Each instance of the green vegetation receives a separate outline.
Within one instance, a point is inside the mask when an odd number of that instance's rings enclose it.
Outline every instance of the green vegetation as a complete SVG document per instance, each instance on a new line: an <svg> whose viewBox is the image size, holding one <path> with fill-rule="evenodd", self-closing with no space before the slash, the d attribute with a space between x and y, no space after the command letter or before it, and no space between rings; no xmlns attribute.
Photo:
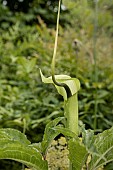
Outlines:
<svg viewBox="0 0 113 170"><path fill-rule="evenodd" d="M82 145L79 139L72 141L73 135L70 131L65 132L65 123L63 111L64 107L61 96L58 95L57 92L52 85L47 85L42 83L39 72L40 67L44 75L49 76L51 75L51 70L50 66L54 47L55 31L56 18L57 18L58 1L38 1L33 1L24 1L25 7L23 4L19 5L20 2L14 1L17 5L17 9L14 8L14 4L8 3L11 1L4 1L4 3L8 2L6 6L2 4L3 1L0 1L0 22L1 26L0 31L0 111L0 116L1 140L0 140L2 159L7 155L9 156L7 158L13 159L16 154L9 155L8 154L4 155L2 149L4 150L3 143L7 152L18 145L17 151L19 152L20 148L23 148L22 152L26 154L26 150L31 156L31 152L34 152L39 159L40 165L36 165L35 169L39 169L43 165L47 166L46 161L41 161L41 154L35 152L35 146L39 151L40 149L39 145L32 144L26 141L26 138L22 133L20 139L16 138L15 132L20 133L14 129L14 134L10 128L18 129L20 131L26 134L28 139L33 143L37 143L43 140L42 144L41 153L45 151L50 143L58 134L62 134L70 139L68 144L70 153L69 154L70 159L73 164L73 168L77 166L77 160L73 160L73 155L78 153L81 150L79 159L86 158L83 162L87 164L87 154L92 155L92 159L89 164L84 166L93 170L102 165L102 166L112 160L112 148L113 100L113 57L113 46L112 42L113 36L113 2L110 0L103 0L95 1L81 0L83 1L66 0L62 0L62 5L60 19L58 44L55 74L59 75L64 74L79 79L81 86L78 96L79 118L85 125L85 129L93 129L96 135L94 136L92 131L84 129L83 125L80 125L80 134L82 137ZM31 167L34 163L28 155L26 160L20 161ZM45 126L48 133L53 136L49 139L43 138ZM4 170L12 168L12 162L10 162L11 167L4 161L1 161L2 165L5 162L6 166L1 165ZM21 165L14 162L14 170L21 168ZM107 164L104 168L108 170L112 169L112 164ZM16 160L18 159L21 153L18 153ZM60 127L56 125L60 122L61 123ZM90 137L91 143L88 142ZM97 8L94 7L98 4ZM103 132L101 134L97 132ZM81 168L79 166L77 170ZM71 101L72 106L74 106Z"/></svg>

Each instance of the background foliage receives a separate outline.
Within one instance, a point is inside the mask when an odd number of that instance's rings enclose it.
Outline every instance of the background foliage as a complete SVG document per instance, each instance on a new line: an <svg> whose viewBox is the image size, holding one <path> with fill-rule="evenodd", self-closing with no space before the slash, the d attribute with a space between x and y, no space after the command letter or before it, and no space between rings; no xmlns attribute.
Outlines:
<svg viewBox="0 0 113 170"><path fill-rule="evenodd" d="M0 3L0 80L0 127L12 127L26 132L31 141L36 142L41 140L45 125L52 119L59 115L63 116L63 107L62 98L58 95L53 87L45 85L41 82L39 74L39 68L41 68L46 76L51 75L50 65L54 46L55 28L58 1L36 0L11 1L1 0ZM79 118L85 123L87 128L94 128L94 117L95 99L96 97L98 109L97 112L97 124L96 131L99 132L112 126L113 118L113 56L113 12L113 1L100 0L98 3L98 12L97 10L98 20L97 22L98 28L96 35L96 57L97 81L95 81L95 71L94 48L94 34L95 10L95 5L94 1L85 0L79 1L69 0L71 1L63 0L61 10L62 8L59 32L59 41L57 55L56 74L67 74L80 79L81 85L81 89L79 93ZM97 99L95 93L97 89Z"/></svg>

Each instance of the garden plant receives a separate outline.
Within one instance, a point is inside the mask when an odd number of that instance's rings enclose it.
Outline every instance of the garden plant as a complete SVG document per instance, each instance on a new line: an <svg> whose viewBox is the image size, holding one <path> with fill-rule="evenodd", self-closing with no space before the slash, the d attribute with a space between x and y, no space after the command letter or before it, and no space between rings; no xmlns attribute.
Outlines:
<svg viewBox="0 0 113 170"><path fill-rule="evenodd" d="M91 129L87 130L86 131L85 126L78 118L78 92L80 88L80 83L77 78L73 78L67 75L55 75L55 60L57 48L58 35L59 21L60 14L61 0L59 0L59 4L57 22L55 42L54 50L51 67L51 76L47 78L43 75L42 71L40 69L40 73L43 83L52 83L56 88L59 94L63 97L64 101L64 117L58 117L50 121L46 126L42 142L38 143L31 143L27 138L25 134L17 130L9 128L0 128L0 159L9 159L17 161L21 163L34 170L48 170L48 163L46 157L49 147L54 138L61 134L66 137L69 153L69 170L97 170L104 167L104 165L113 161L113 126L109 129L97 134Z"/></svg>

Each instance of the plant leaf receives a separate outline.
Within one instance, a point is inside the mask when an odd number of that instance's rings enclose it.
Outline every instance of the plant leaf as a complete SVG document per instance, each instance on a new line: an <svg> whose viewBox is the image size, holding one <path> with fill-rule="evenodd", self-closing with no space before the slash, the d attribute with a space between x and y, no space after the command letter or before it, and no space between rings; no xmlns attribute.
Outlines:
<svg viewBox="0 0 113 170"><path fill-rule="evenodd" d="M69 142L69 158L73 166L72 169L75 170L81 170L83 167L85 163L88 156L88 153L85 146L78 140L73 140L72 138Z"/></svg>
<svg viewBox="0 0 113 170"><path fill-rule="evenodd" d="M69 89L70 88L72 95L73 95L78 92L78 91L80 88L80 83L78 79L76 78L71 78L70 76L64 75L55 75L55 78L58 82L63 83L67 85L68 85ZM56 88L57 88L58 93L63 96L64 100L67 100L67 95L66 91L64 87L58 86L53 83L52 77L51 76L47 78L42 74L41 69L40 72L41 78L44 83L50 83L54 84Z"/></svg>
<svg viewBox="0 0 113 170"><path fill-rule="evenodd" d="M82 128L82 141L85 146L90 154L94 153L98 153L98 151L96 151L96 147L94 143L95 139L94 131L90 129L88 130L86 130Z"/></svg>
<svg viewBox="0 0 113 170"><path fill-rule="evenodd" d="M113 126L111 129L107 130L106 130L102 133L98 134L95 138L94 144L93 142L92 144L96 146L96 151L97 149L98 154L92 154L92 158L90 163L89 165L89 169L91 170L95 170L104 165L108 163L113 161Z"/></svg>
<svg viewBox="0 0 113 170"><path fill-rule="evenodd" d="M26 137L24 134L17 130L9 128L3 128L5 129L0 129L0 140L6 139L7 140L11 140L21 142L19 143L28 145L31 143Z"/></svg>
<svg viewBox="0 0 113 170"><path fill-rule="evenodd" d="M49 147L49 146L51 142L56 136L60 134L60 132L59 131L55 131L54 129L60 121L64 119L64 117L59 117L55 119L47 124L45 130L42 143L42 151L43 155L45 155L48 147Z"/></svg>
<svg viewBox="0 0 113 170"><path fill-rule="evenodd" d="M74 133L70 130L67 128L57 126L53 128L52 129L56 132L58 132L64 135L65 136L72 137L73 138L77 137L75 133Z"/></svg>
<svg viewBox="0 0 113 170"><path fill-rule="evenodd" d="M31 145L29 140L27 140L26 136L22 133L16 130L7 128L9 129L0 129L0 159L9 159L17 161L22 163L29 167L32 167L36 169L37 170L47 170L47 162L42 159L42 156L36 148Z"/></svg>

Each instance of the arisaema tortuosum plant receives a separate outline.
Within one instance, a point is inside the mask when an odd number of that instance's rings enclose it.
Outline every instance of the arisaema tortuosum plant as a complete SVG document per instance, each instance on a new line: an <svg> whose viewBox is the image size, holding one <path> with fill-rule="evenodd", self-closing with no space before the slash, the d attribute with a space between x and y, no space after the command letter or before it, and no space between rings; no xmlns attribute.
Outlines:
<svg viewBox="0 0 113 170"><path fill-rule="evenodd" d="M58 93L63 96L65 106L64 107L64 116L66 120L66 128L67 128L72 132L74 133L77 138L78 134L78 100L77 95L78 91L80 88L80 83L78 79L76 78L71 78L70 76L66 75L55 75L55 60L57 48L58 34L59 21L60 13L61 0L59 0L59 4L57 20L56 31L55 43L53 55L51 67L51 72L52 76L47 78L45 78L41 71L40 69L40 71L41 77L43 82L46 83L53 83L57 89ZM70 169L72 169L72 165L70 163Z"/></svg>
<svg viewBox="0 0 113 170"><path fill-rule="evenodd" d="M17 130L8 128L0 129L0 159L9 159L14 160L20 162L24 164L33 170L48 170L48 165L46 160L46 156L47 150L51 142L55 137L61 133L67 137L68 141L69 157L70 161L69 170L98 170L98 168L102 167L106 164L113 161L113 126L111 129L107 130L95 136L92 130L85 130L84 126L81 126L81 132L82 140L79 139L78 134L78 103L77 94L80 87L80 83L78 79L65 75L55 75L55 59L57 47L58 31L59 20L60 12L61 0L59 0L59 6L57 22L56 36L55 40L55 44L52 62L51 68L52 72L52 76L48 78L45 78L40 70L41 75L43 83L53 83L57 89L59 94L63 95L64 103L64 117L59 117L49 122L46 126L42 142L33 144L27 139L25 135ZM65 116L66 122L66 127L58 126L58 123L64 119Z"/></svg>

